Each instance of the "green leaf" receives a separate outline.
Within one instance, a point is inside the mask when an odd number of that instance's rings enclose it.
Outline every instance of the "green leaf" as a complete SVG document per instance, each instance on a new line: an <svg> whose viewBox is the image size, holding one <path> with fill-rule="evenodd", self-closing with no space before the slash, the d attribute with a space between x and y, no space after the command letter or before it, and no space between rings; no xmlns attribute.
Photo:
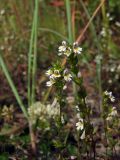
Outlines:
<svg viewBox="0 0 120 160"><path fill-rule="evenodd" d="M8 154L6 153L2 153L0 156L0 160L5 160L9 159Z"/></svg>
<svg viewBox="0 0 120 160"><path fill-rule="evenodd" d="M73 156L73 155L77 155L77 149L74 145L70 144L67 146L69 154Z"/></svg>
<svg viewBox="0 0 120 160"><path fill-rule="evenodd" d="M53 140L53 144L56 148L60 149L58 148L63 148L64 147L63 143L59 140Z"/></svg>

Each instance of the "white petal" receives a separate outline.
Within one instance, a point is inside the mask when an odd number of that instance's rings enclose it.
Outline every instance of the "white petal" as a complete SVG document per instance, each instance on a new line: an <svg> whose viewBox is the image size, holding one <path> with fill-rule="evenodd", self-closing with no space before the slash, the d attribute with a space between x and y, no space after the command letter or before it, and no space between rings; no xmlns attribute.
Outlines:
<svg viewBox="0 0 120 160"><path fill-rule="evenodd" d="M51 80L50 82L49 80L46 84L46 86L50 87L51 86L52 86Z"/></svg>
<svg viewBox="0 0 120 160"><path fill-rule="evenodd" d="M66 41L62 41L62 45L66 46L67 42L66 44Z"/></svg>
<svg viewBox="0 0 120 160"><path fill-rule="evenodd" d="M83 139L85 139L85 130L84 130L80 138Z"/></svg>

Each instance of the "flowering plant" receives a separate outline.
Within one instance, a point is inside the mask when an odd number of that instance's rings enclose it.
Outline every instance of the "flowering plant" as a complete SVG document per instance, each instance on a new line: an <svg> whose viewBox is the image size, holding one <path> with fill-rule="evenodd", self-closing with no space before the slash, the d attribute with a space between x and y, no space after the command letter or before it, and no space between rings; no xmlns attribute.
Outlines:
<svg viewBox="0 0 120 160"><path fill-rule="evenodd" d="M78 154L80 154L80 139L83 140L85 139L85 143L89 143L87 138L86 140L86 134L87 133L91 137L93 129L92 125L91 125L89 120L90 112L90 108L87 106L86 101L86 96L87 96L85 88L83 84L83 80L81 74L79 70L78 61L78 55L79 57L82 53L82 48L78 46L78 43L76 42L71 45L67 44L67 42L63 41L61 46L58 49L58 56L63 57L65 58L65 62L64 64L59 61L56 63L46 71L46 75L49 77L49 81L45 85L49 87L54 86L56 89L56 97L60 106L60 111L59 124L62 124L58 127L63 127L62 123L64 116L65 118L64 108L67 104L66 103L66 99L67 95L65 95L65 91L64 90L71 88L71 83L73 84L74 92L74 100L73 104L77 106L76 108L78 121L77 121L75 126L76 128L75 130L77 134L76 133L78 144ZM79 157L81 156L79 155L78 155ZM62 118L62 122L61 120ZM88 131L89 129L89 133Z"/></svg>

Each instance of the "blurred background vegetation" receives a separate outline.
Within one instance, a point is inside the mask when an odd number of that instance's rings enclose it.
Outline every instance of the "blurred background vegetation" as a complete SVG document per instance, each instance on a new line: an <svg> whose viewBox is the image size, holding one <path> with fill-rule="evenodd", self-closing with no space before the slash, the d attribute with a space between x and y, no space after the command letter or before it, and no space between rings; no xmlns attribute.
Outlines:
<svg viewBox="0 0 120 160"><path fill-rule="evenodd" d="M119 98L120 85L119 87L120 77L120 44L120 1L112 0L106 0L104 4L93 20L83 37L80 45L83 47L83 55L79 62L81 67L81 71L83 74L88 91L92 92L89 86L91 85L95 88L93 92L99 92L99 95L103 88L107 88L115 91ZM32 22L34 6L34 0L0 0L0 50L4 57L10 72L18 88L20 94L26 102L26 90L27 58L29 46L29 42ZM45 93L45 79L46 79L44 75L45 71L56 58L57 54L57 49L62 40L68 40L68 28L65 2L62 0L40 0L39 7L39 11L38 44L38 73L37 78L38 85L36 89L37 95L39 100ZM73 35L75 41L80 34L101 1L99 0L71 0L72 31ZM13 103L13 95L9 87L1 70L0 71L0 104L9 103Z"/></svg>

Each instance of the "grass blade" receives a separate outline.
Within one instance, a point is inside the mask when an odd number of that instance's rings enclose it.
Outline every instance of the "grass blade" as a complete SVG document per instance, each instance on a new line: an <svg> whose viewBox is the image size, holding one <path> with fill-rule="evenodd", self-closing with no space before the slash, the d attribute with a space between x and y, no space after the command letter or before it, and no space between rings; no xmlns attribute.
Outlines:
<svg viewBox="0 0 120 160"><path fill-rule="evenodd" d="M6 65L0 52L0 64L5 75L12 90L12 92L13 92L16 99L21 109L24 114L25 117L28 118L28 115L26 110L24 104L23 104L21 99L16 88L12 79L9 73Z"/></svg>
<svg viewBox="0 0 120 160"><path fill-rule="evenodd" d="M66 6L67 20L68 31L68 35L69 43L73 43L73 39L72 26L71 13L70 0L65 0Z"/></svg>
<svg viewBox="0 0 120 160"><path fill-rule="evenodd" d="M34 35L34 27L35 15L33 18L32 28L30 42L29 50L28 55L28 106L32 105L31 104L31 78L32 64L32 57L33 59L32 52L33 47Z"/></svg>
<svg viewBox="0 0 120 160"><path fill-rule="evenodd" d="M35 3L35 17L34 26L35 24L34 29L34 54L33 59L32 74L32 90L31 95L32 105L35 101L35 95L36 81L36 75L37 61L37 41L38 27L38 10L39 8L38 3L39 5L38 0L36 0Z"/></svg>

